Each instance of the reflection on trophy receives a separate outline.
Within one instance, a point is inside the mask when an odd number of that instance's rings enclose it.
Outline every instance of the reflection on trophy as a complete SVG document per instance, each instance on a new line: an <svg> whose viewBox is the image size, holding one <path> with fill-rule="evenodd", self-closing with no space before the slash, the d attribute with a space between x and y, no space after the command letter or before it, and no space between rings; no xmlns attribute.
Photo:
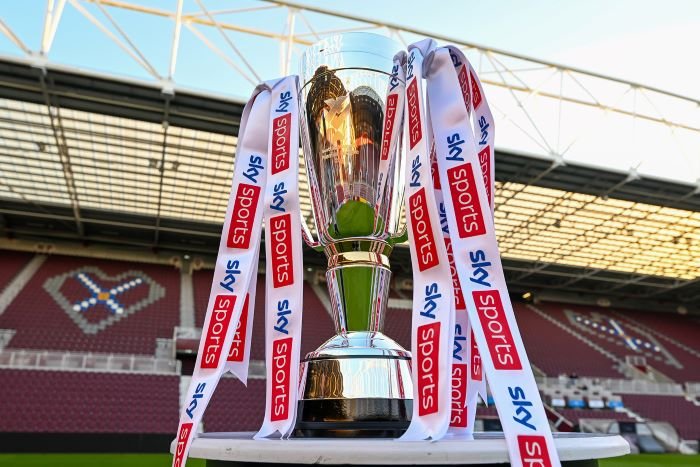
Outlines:
<svg viewBox="0 0 700 467"><path fill-rule="evenodd" d="M328 259L327 279L337 334L303 359L304 377L297 418L296 435L306 437L399 436L409 425L412 409L412 386L410 372L410 353L382 333L391 273L388 258L394 244L405 237L405 227L399 224L403 193L401 143L401 121L396 122L394 151L385 175L381 175L379 168L386 94L395 52L402 47L384 36L354 33L330 38L311 46L302 57L302 137L318 241ZM381 193L377 193L380 175L386 177Z"/></svg>

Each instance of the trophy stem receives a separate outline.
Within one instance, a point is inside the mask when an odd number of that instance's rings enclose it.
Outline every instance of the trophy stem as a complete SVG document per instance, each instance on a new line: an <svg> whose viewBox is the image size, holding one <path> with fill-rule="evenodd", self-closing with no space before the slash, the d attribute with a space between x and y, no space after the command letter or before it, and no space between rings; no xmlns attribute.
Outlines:
<svg viewBox="0 0 700 467"><path fill-rule="evenodd" d="M329 255L329 267L327 277L337 334L315 351L308 354L303 363L304 374L302 396L299 402L295 435L305 437L398 437L408 428L412 414L412 387L410 369L410 353L382 333L384 314L386 308L391 273L386 255L362 250Z"/></svg>
<svg viewBox="0 0 700 467"><path fill-rule="evenodd" d="M383 328L384 314L388 299L391 274L388 257L380 253L361 251L354 251L329 256L329 268L326 273L327 282L331 300L335 329L337 334L356 331L381 332Z"/></svg>

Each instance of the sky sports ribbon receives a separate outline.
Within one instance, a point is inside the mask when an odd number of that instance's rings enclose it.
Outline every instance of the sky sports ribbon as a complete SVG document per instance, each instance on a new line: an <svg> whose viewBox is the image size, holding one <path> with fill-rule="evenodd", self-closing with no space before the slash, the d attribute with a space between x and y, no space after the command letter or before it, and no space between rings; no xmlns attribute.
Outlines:
<svg viewBox="0 0 700 467"><path fill-rule="evenodd" d="M303 281L302 233L298 186L299 164L299 89L297 76L289 76L278 81L272 88L270 112L269 161L267 168L267 183L264 196L264 206L266 262L266 311L265 328L266 350L266 401L265 418L256 438L267 437L278 432L283 437L290 434L295 422L299 381L300 344L302 327Z"/></svg>
<svg viewBox="0 0 700 467"><path fill-rule="evenodd" d="M486 381L482 370L481 359L468 316L457 272L446 218L441 218L441 223L447 246L454 286L456 315L455 322L455 346L453 358L453 379L452 384L453 414L450 432L471 437L478 402L477 395L481 396L482 400L487 401ZM494 211L495 175L495 156L494 152L495 126L492 114L478 76L468 60L459 50L455 49L452 55L453 63L468 116L474 120L474 126L479 126L478 151L479 163L492 215ZM440 187L437 166L437 159L433 159L434 163L433 167L436 187ZM439 203L443 203L442 192L436 195ZM476 96L478 105L475 109L472 96ZM444 204L440 204L440 213L444 214ZM466 407L461 404L466 400ZM432 151L431 158L436 155ZM466 380L463 378L466 370Z"/></svg>
<svg viewBox="0 0 700 467"><path fill-rule="evenodd" d="M393 190L387 190L386 178L388 173L394 173L393 166L397 163L396 158L389 157L394 153L395 147L401 139L393 135L402 128L402 121L404 113L405 80L403 64L405 60L406 52L400 51L393 59L392 73L387 86L386 108L383 121L381 147L376 189L375 212L383 205L385 212L378 212L375 216L375 223L380 219L387 219L391 198L382 203L384 198L393 196ZM384 221L384 231L388 232L389 226L396 224L392 220Z"/></svg>
<svg viewBox="0 0 700 467"><path fill-rule="evenodd" d="M438 170L443 194L455 261L470 320L480 352L483 365L499 413L512 466L537 465L560 466L549 425L516 322L506 285L499 254L492 213L478 155L478 144L492 128L478 128L475 136L467 109L464 104L457 67L466 60L457 49L444 47L435 50L426 57L425 72L430 113L435 139ZM476 112L483 103L482 91L476 86L471 89L473 107Z"/></svg>
<svg viewBox="0 0 700 467"><path fill-rule="evenodd" d="M419 48L411 47L406 58L405 139L407 146L407 155L405 159L405 189L406 209L413 274L412 335L412 355L413 411L411 424L400 440L410 441L430 438L434 440L442 438L449 428L451 403L450 394L453 334L454 330L453 290L447 253L440 229L440 221L433 185L429 152L430 144L424 112L422 72L423 56Z"/></svg>
<svg viewBox="0 0 700 467"><path fill-rule="evenodd" d="M477 402L476 393L482 394L482 398L486 401L486 389L477 348L470 345L471 330L466 310L466 305L462 292L454 260L440 182L438 174L434 140L430 112L425 112L425 119L429 137L430 155L430 167L435 199L440 221L440 230L446 249L450 271L454 299L451 305L451 312L454 316L454 331L453 336L450 391L451 409L449 425L449 433L451 437L472 438ZM416 48L420 49L423 55L427 55L438 46L433 39L426 39L409 46L409 49ZM469 399L467 389L474 395ZM473 358L474 366L470 363Z"/></svg>
<svg viewBox="0 0 700 467"><path fill-rule="evenodd" d="M287 212L290 219L289 225L280 218L271 215L277 235L268 244L284 239L280 232L291 233L284 246L291 246L288 258L295 263L286 263L282 254L278 255L276 270L286 269L298 279L300 275L296 268L302 269L297 187L298 157L290 157L291 149L298 147L298 128L297 77L291 77L257 86L242 113L231 192L222 233L211 292L195 367L180 419L173 462L174 467L184 466L190 446L208 403L223 373L230 369L242 382L246 383L250 349L250 342L263 214L263 202L268 203L272 211L278 212L274 206ZM290 384L290 397L296 398L296 376L298 372L298 335L301 324L301 307L297 305L295 318L282 314L287 319L286 330L297 339L289 348ZM270 313L267 309L267 325L283 326L284 320L278 321L276 309L274 323L270 323ZM293 180L281 177L283 173L294 173ZM287 408L296 408L296 402L287 400ZM287 409L287 415L293 419L295 412ZM286 203L288 194L294 197L293 201ZM278 247L277 253L286 253ZM282 202L274 196L282 196ZM301 298L293 298L300 304ZM268 362L268 373L272 365Z"/></svg>

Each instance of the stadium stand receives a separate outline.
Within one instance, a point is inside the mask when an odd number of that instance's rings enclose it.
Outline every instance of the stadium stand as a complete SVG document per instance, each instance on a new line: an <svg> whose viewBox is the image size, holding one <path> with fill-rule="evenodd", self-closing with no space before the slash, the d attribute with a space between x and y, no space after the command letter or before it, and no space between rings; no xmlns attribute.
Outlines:
<svg viewBox="0 0 700 467"><path fill-rule="evenodd" d="M213 270L207 269L200 269L192 272L192 277L195 313L195 326L202 328L204 322L208 301L213 279Z"/></svg>
<svg viewBox="0 0 700 467"><path fill-rule="evenodd" d="M179 377L175 375L153 375L113 373L0 369L0 384L3 388L3 416L0 422L0 432L19 433L23 432L80 433L105 433L162 434L172 433L177 427L179 398L178 393Z"/></svg>
<svg viewBox="0 0 700 467"><path fill-rule="evenodd" d="M206 431L257 431L263 419L265 408L265 379L249 379L247 387L234 378L222 378L213 396L204 418L204 426Z"/></svg>
<svg viewBox="0 0 700 467"><path fill-rule="evenodd" d="M0 267L0 292L2 292L12 280L30 260L33 254L23 252L2 250L0 253L2 256L2 267Z"/></svg>
<svg viewBox="0 0 700 467"><path fill-rule="evenodd" d="M700 426L697 421L700 420L700 407L687 400L682 396L666 396L631 394L625 394L623 397L626 405L632 407L637 413L650 420L663 421L668 421L676 428L682 438L690 440L700 440Z"/></svg>
<svg viewBox="0 0 700 467"><path fill-rule="evenodd" d="M393 308L387 308L384 325L384 333L406 349L411 349L411 311L409 310Z"/></svg>
<svg viewBox="0 0 700 467"><path fill-rule="evenodd" d="M170 338L179 320L179 273L170 266L64 256L50 256L0 317L0 329L11 329L16 331L7 348L138 354L153 355L157 338Z"/></svg>
<svg viewBox="0 0 700 467"><path fill-rule="evenodd" d="M519 328L521 332L528 355L533 363L547 375L556 376L563 373L567 374L574 373L583 376L595 376L617 378L621 377L621 373L615 369L615 361L592 347L583 340L576 338L579 334L557 319L557 309L554 305L537 306L547 310L548 319L540 315L524 304L516 302L513 304ZM555 310L550 314L550 308Z"/></svg>
<svg viewBox="0 0 700 467"><path fill-rule="evenodd" d="M688 326L683 326L683 321L668 320L668 315L648 316L654 314L629 311L622 313L603 308L556 304L548 302L529 307L522 304L515 305L520 328L524 335L526 347L534 363L549 375L574 372L580 375L618 378L626 374L614 368L622 368L628 357L642 357L649 368L638 367L643 373L654 369L657 379L666 377L678 382L700 380L700 343L696 338L694 343L691 336L700 332L700 326L688 319ZM556 355L548 350L553 345L560 348L568 348L571 352ZM637 318L646 320L651 325L643 327L636 322ZM537 339L537 335L547 335L547 340ZM553 331L558 327L560 332L545 332L544 328ZM550 342L559 339L559 344Z"/></svg>
<svg viewBox="0 0 700 467"><path fill-rule="evenodd" d="M557 409L557 412L573 423L574 425L578 425L581 419L606 419L618 421L632 421L629 415L623 412L617 412L612 410L602 409L598 410L588 409Z"/></svg>
<svg viewBox="0 0 700 467"><path fill-rule="evenodd" d="M640 328L655 336L681 367L673 365L659 365L654 361L649 362L653 366L658 366L658 370L671 377L677 382L694 381L700 381L700 331L700 324L690 317L677 315L672 319L668 319L668 316L656 313L622 310L611 313L624 323Z"/></svg>
<svg viewBox="0 0 700 467"><path fill-rule="evenodd" d="M111 434L169 436L175 431L182 381L178 374L149 374L173 371L175 367L161 366L175 360L131 361L131 356L154 358L157 338L170 339L179 323L180 273L171 266L50 255L0 317L0 328L14 332L0 360L0 382L6 389L8 415L0 423L2 434L42 433L46 435L98 434L109 427ZM578 428L582 420L636 423L645 419L671 422L683 439L697 440L700 436L696 421L700 415L700 407L686 399L682 386L669 380L657 383L672 390L664 395L643 395L645 385L638 387L618 369L629 355L646 356L649 365L678 382L699 380L700 343L695 339L700 325L691 318L667 319L667 315L549 303L529 304L517 301L513 304L526 347L535 368L550 377L541 376L540 387L552 421L563 431ZM264 274L258 275L251 353L255 366L247 387L230 376L221 380L204 420L205 431L255 431L263 415L265 383L260 369L265 357L264 316ZM325 284L314 286L305 281L302 355L315 349L334 333L333 322L325 307ZM385 333L403 346L410 349L411 326L410 313L399 301L411 296L409 291L391 291L392 304L385 314ZM192 273L195 326L203 324L213 271L199 270ZM33 257L29 254L8 252L0 284L7 284ZM478 407L477 416L488 429L499 429L496 407ZM70 358L84 361L75 367L54 365L64 351L73 351ZM599 328L613 318L625 333L608 336ZM643 353L625 345L625 339L647 339L650 344ZM28 368L33 361L51 366L52 370L16 369L18 362ZM115 307L133 311L118 320ZM123 359L102 365L110 354ZM657 344L664 359L653 358ZM8 368L8 358L14 358L15 367ZM106 290L116 305L107 303Z"/></svg>
<svg viewBox="0 0 700 467"><path fill-rule="evenodd" d="M616 310L612 314L622 318L627 321L642 327L651 333L660 337L666 342L674 343L678 343L691 349L700 357L700 341L697 336L700 335L700 323L695 317L679 315L675 315L670 320L668 315L646 311Z"/></svg>

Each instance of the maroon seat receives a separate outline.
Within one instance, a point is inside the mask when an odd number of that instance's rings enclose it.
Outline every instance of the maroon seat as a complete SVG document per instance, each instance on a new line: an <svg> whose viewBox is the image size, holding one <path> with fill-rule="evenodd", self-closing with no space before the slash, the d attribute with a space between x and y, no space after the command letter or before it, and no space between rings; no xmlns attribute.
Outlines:
<svg viewBox="0 0 700 467"><path fill-rule="evenodd" d="M260 428L265 412L265 380L259 379L249 379L247 387L234 378L222 378L217 387L204 416L204 428L206 432L223 431L255 431Z"/></svg>
<svg viewBox="0 0 700 467"><path fill-rule="evenodd" d="M624 362L627 356L641 356L646 358L647 364L669 377L679 382L700 380L700 342L697 338L700 333L700 326L690 318L662 313L638 312L629 311L621 312L599 307L564 304L545 303L537 305L539 309L571 331L584 337ZM621 377L621 373L609 374L603 369L592 374L590 369L582 373L577 362L559 369L561 374L576 371L579 375ZM534 330L523 331L526 347L529 351ZM603 355L585 344L580 343L589 349L588 354L592 358L593 354ZM574 338L569 334L559 330L559 336L566 336L573 345ZM553 348L566 349L557 345ZM536 365L539 360L532 358ZM625 334L620 335L620 329Z"/></svg>
<svg viewBox="0 0 700 467"><path fill-rule="evenodd" d="M386 335L394 340L406 349L410 351L411 347L411 337L412 315L412 310L387 308L384 323L384 331Z"/></svg>
<svg viewBox="0 0 700 467"><path fill-rule="evenodd" d="M620 378L621 374L613 368L614 361L608 358L561 328L533 311L524 304L517 302L513 304L518 324L530 361L548 375L555 376L563 373L568 374L574 372L581 376L592 376ZM563 323L562 309L558 306L537 305L539 309Z"/></svg>
<svg viewBox="0 0 700 467"><path fill-rule="evenodd" d="M700 425L697 420L700 420L700 407L688 401L682 396L634 395L626 393L623 397L624 404L635 412L649 420L656 421L666 421L672 424L676 428L683 439L692 440L700 440Z"/></svg>
<svg viewBox="0 0 700 467"><path fill-rule="evenodd" d="M33 255L30 253L7 250L0 250L0 261L2 265L0 268L0 292L2 292L6 287L31 259Z"/></svg>
<svg viewBox="0 0 700 467"><path fill-rule="evenodd" d="M0 385L3 389L3 415L0 419L0 432L103 433L171 434L176 432L178 420L179 376L120 374L112 373L21 370L0 370Z"/></svg>
<svg viewBox="0 0 700 467"><path fill-rule="evenodd" d="M155 349L155 338L172 338L173 329L179 322L180 283L178 271L170 266L63 256L51 256L41 267L0 317L0 328L17 330L9 344L10 348L104 352L153 355ZM105 291L145 274L158 285L153 287L145 281L122 291L117 297L119 304L125 308L131 307L135 311L94 333L87 332L75 319L82 319L87 323L94 325L116 314L99 302L80 313L78 318L65 309L91 297L92 293L77 277L77 271L87 267L91 268L86 274L96 284ZM129 275L120 279L109 279L124 274ZM95 270L99 270L106 278L101 277Z"/></svg>
<svg viewBox="0 0 700 467"><path fill-rule="evenodd" d="M663 346L681 366L671 365L648 359L647 363L668 376L679 382L694 381L700 381L700 324L693 317L646 312L625 310L613 312L624 323L628 323L632 326L638 326L654 335Z"/></svg>

